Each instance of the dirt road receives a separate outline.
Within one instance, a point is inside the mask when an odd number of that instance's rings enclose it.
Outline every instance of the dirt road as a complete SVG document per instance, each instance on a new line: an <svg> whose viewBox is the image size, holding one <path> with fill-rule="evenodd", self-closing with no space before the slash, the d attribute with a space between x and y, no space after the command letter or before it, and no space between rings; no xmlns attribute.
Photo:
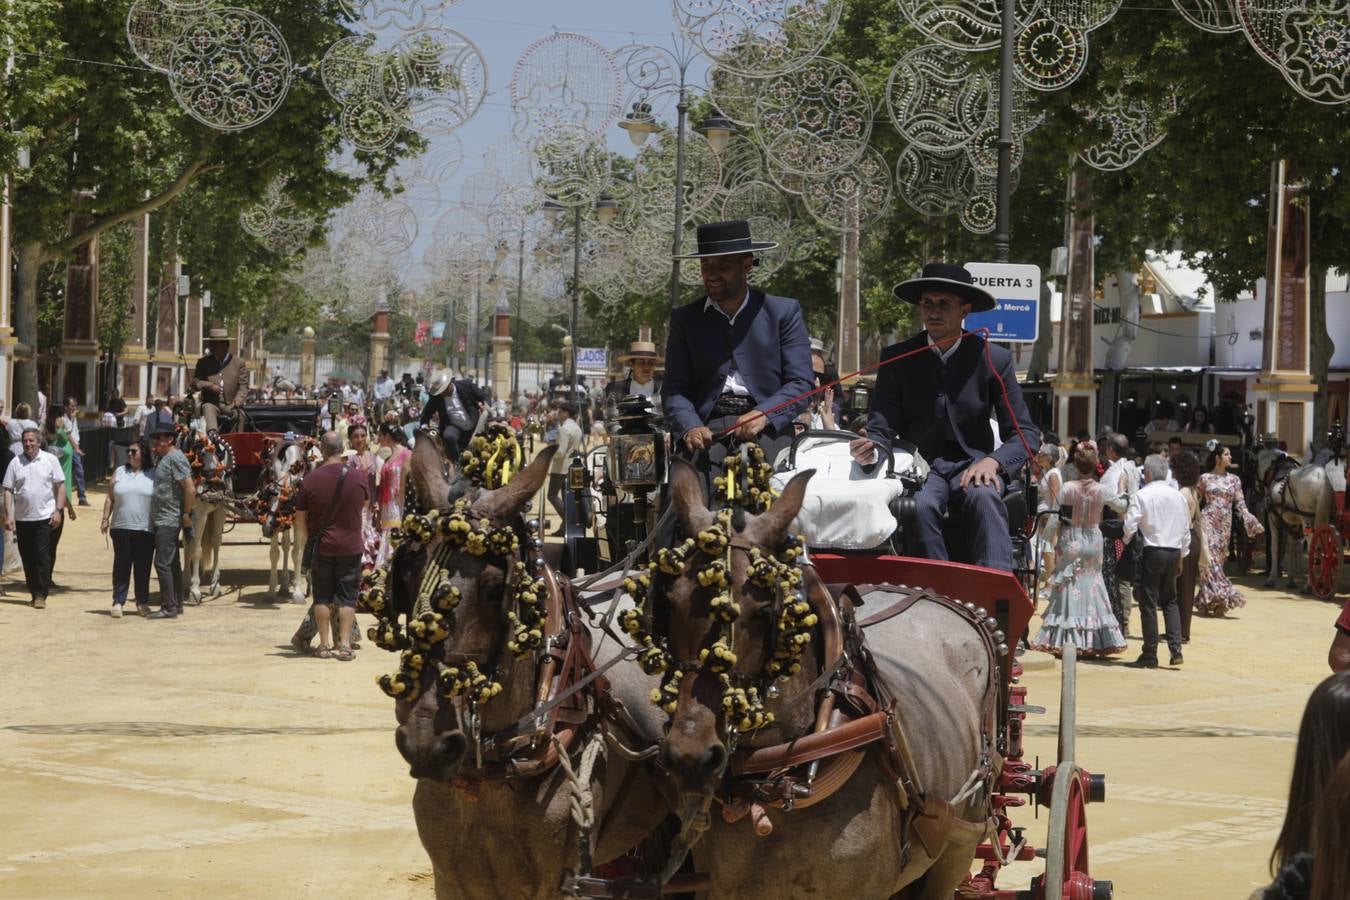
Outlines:
<svg viewBox="0 0 1350 900"><path fill-rule="evenodd" d="M287 644L304 608L265 600L267 555L254 526L229 533L224 553L226 593L170 622L109 617L111 553L98 531L100 495L90 492L95 506L67 527L60 550L55 591L45 612L28 608L22 585L7 577L8 597L0 599L0 633L7 653L0 679L0 895L7 898L248 898L295 897L430 898L432 882L408 807L414 784L393 745L393 707L373 681L394 666L394 657L367 645L352 663L296 657ZM1136 672L1108 663L1080 667L1079 763L1108 776L1108 802L1088 808L1094 875L1113 880L1122 899L1243 898L1265 878L1265 860L1279 826L1298 722L1307 694L1323 676L1334 607L1276 591L1248 590L1249 605L1228 621L1197 620L1183 669ZM1025 659L1031 702L1049 710L1029 722L1029 756L1054 757L1059 671L1053 658L1031 653ZM1039 843L1047 816L1020 816ZM1010 885L1040 870L1039 864L1022 864Z"/></svg>

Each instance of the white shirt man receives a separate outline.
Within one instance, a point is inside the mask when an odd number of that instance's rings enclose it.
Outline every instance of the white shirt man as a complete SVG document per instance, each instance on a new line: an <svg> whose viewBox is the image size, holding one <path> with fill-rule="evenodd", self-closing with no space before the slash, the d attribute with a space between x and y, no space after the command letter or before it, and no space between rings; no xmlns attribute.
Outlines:
<svg viewBox="0 0 1350 900"><path fill-rule="evenodd" d="M1165 635L1171 654L1171 666L1182 664L1180 617L1176 594L1176 583L1180 560L1188 551L1190 543L1190 514L1185 498L1177 489L1167 484L1168 462L1164 456L1155 454L1146 458L1144 465L1145 484L1131 500L1125 516L1123 531L1127 542L1137 531L1144 544L1136 574L1135 598L1138 604L1144 641L1139 658L1128 665L1138 668L1157 668L1159 664L1157 653L1159 639L1157 615L1160 608L1164 615Z"/></svg>
<svg viewBox="0 0 1350 900"><path fill-rule="evenodd" d="M13 531L24 565L25 577L30 594L32 607L44 610L51 584L54 555L64 518L65 501L64 474L56 456L39 448L40 437L36 429L26 429L22 436L23 452L14 457L5 473L4 480L6 515L5 529Z"/></svg>
<svg viewBox="0 0 1350 900"><path fill-rule="evenodd" d="M387 373L382 372L377 378L372 390L373 398L378 404L390 398L393 394L395 386L395 382L388 377Z"/></svg>

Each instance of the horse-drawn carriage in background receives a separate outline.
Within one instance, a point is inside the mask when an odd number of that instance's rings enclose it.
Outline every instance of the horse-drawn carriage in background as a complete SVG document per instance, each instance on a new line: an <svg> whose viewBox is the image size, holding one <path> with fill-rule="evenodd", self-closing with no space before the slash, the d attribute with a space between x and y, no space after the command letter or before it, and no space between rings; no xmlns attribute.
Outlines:
<svg viewBox="0 0 1350 900"><path fill-rule="evenodd" d="M185 567L190 602L200 603L203 594L213 596L220 591L219 552L224 534L240 522L262 524L264 537L272 542L269 596L275 596L280 585L289 589L292 600L304 599L298 575L299 548L293 545L289 515L284 506L310 465L309 453L301 451L298 459L281 463L276 456L290 434L292 447L307 439L312 443L320 408L315 403L295 402L248 404L239 409L233 429L215 435L207 434L196 414L195 399L189 396L176 409L180 433L179 446L188 456L197 490L192 529L185 536ZM285 560L279 573L279 557Z"/></svg>

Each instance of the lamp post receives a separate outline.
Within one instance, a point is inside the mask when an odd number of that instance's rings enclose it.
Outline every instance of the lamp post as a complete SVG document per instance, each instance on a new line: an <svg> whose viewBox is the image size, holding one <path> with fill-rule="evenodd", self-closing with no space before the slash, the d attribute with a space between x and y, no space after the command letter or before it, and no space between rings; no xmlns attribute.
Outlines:
<svg viewBox="0 0 1350 900"><path fill-rule="evenodd" d="M669 292L671 307L679 303L680 257L682 249L684 205L685 131L688 108L688 68L699 55L685 40L679 39L673 50L651 45L638 45L628 52L624 65L629 77L639 88L639 98L619 126L624 129L635 146L641 147L651 134L664 130L655 119L648 97L674 91L676 97L676 153L674 183L674 224L672 240L672 265ZM697 129L707 137L715 153L720 153L735 130L735 125L723 117L714 115L707 118Z"/></svg>
<svg viewBox="0 0 1350 900"><path fill-rule="evenodd" d="M1013 52L1016 23L1015 18L1015 0L1002 0L1001 9L999 108L999 134L997 145L996 218L994 241L994 262L1008 262L1010 253L1010 213L1012 133Z"/></svg>
<svg viewBox="0 0 1350 900"><path fill-rule="evenodd" d="M515 320L513 324L513 367L511 385L511 397L513 406L519 390L520 356L520 331L523 312L523 278L525 235L525 221L522 216L519 233L517 281L515 312Z"/></svg>

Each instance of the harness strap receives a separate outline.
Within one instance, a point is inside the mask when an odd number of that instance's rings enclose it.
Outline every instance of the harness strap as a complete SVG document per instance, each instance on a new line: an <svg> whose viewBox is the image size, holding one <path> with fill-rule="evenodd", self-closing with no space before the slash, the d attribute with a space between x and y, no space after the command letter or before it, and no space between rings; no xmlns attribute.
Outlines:
<svg viewBox="0 0 1350 900"><path fill-rule="evenodd" d="M730 770L736 775L771 771L797 766L840 753L860 748L885 738L889 713L877 712L821 732L811 733L792 741L754 750L745 756L735 755Z"/></svg>

